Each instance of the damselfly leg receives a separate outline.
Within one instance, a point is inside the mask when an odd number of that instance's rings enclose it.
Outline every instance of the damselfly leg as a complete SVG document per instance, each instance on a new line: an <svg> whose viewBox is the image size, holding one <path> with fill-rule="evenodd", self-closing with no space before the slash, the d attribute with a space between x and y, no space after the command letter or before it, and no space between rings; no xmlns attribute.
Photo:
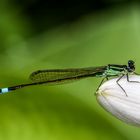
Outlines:
<svg viewBox="0 0 140 140"><path fill-rule="evenodd" d="M140 83L139 81L130 81L128 72L127 74L124 74L120 77L118 79L116 82L121 89L122 89L126 96L128 96L125 90L119 83L120 80L126 75L127 81L127 82L136 83ZM139 74L134 73L137 75Z"/></svg>
<svg viewBox="0 0 140 140"><path fill-rule="evenodd" d="M122 89L126 96L128 96L125 90L119 83L119 81L126 75L124 74L118 78L116 82L121 89Z"/></svg>
<svg viewBox="0 0 140 140"><path fill-rule="evenodd" d="M130 81L128 73L127 75L126 73L128 83L129 82L136 83L140 83L139 81ZM135 74L138 75L140 74Z"/></svg>
<svg viewBox="0 0 140 140"><path fill-rule="evenodd" d="M103 78L98 87L96 90L95 94L93 95L96 95L98 90L99 90L100 87L106 79L107 82L108 78L109 77L104 77L106 78Z"/></svg>

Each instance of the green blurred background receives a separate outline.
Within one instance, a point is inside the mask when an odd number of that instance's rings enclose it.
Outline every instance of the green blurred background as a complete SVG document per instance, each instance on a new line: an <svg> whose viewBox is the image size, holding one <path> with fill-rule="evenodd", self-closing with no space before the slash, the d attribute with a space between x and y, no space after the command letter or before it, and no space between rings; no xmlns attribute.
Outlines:
<svg viewBox="0 0 140 140"><path fill-rule="evenodd" d="M111 63L126 64L129 58L136 61L136 71L140 73L140 12L139 1L123 0L93 0L92 2L88 0L84 1L72 1L42 0L30 0L26 1L22 0L0 0L0 61L0 86L5 87L22 83L30 82L29 78L29 74L34 71L40 69L61 68L84 67L105 65ZM140 140L140 128L128 125L118 120L102 109L96 100L94 93L101 80L97 78L91 78L70 84L55 86L36 86L22 89L0 96L0 140L85 140Z"/></svg>

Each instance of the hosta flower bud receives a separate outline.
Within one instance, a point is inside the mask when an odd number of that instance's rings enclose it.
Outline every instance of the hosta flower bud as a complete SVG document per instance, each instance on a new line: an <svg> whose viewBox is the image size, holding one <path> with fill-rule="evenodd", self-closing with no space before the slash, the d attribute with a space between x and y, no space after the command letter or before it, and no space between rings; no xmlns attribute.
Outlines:
<svg viewBox="0 0 140 140"><path fill-rule="evenodd" d="M109 80L102 84L97 92L97 99L99 103L102 107L113 115L117 118L125 122L133 125L140 126L140 83L137 83L140 82L140 76L135 75L131 75L130 77L129 75L129 80L133 82L129 82L127 80L126 76L119 80L119 84L121 85L121 87L116 83L118 82L116 82L118 78L116 78ZM121 89L123 88L125 91L125 92ZM136 82L133 81L138 81Z"/></svg>

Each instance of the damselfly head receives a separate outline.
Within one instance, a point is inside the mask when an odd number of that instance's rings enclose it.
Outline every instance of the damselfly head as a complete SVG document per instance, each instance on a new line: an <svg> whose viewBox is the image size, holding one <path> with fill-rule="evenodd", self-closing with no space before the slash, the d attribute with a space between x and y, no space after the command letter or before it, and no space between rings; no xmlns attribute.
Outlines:
<svg viewBox="0 0 140 140"><path fill-rule="evenodd" d="M135 62L133 60L129 60L128 63L128 64L127 68L128 72L133 72L135 69Z"/></svg>

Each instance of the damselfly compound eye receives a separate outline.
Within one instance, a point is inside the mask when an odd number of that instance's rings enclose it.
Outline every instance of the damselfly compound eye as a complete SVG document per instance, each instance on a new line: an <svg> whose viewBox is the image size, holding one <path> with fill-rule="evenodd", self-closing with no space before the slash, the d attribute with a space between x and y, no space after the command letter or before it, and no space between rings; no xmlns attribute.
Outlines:
<svg viewBox="0 0 140 140"><path fill-rule="evenodd" d="M135 69L135 62L133 60L129 60L128 63L128 67L127 68L129 72L133 72Z"/></svg>
<svg viewBox="0 0 140 140"><path fill-rule="evenodd" d="M129 76L129 80L134 82L128 82L126 77L123 77L120 81L120 83L123 88L126 92L128 96L126 96L121 88L116 83L117 78L109 80L100 86L99 90L97 92L97 99L99 103L102 107L113 115L117 118L129 124L140 126L140 83L137 83L140 82L140 76L132 75L133 76ZM137 82L135 82L136 80Z"/></svg>

